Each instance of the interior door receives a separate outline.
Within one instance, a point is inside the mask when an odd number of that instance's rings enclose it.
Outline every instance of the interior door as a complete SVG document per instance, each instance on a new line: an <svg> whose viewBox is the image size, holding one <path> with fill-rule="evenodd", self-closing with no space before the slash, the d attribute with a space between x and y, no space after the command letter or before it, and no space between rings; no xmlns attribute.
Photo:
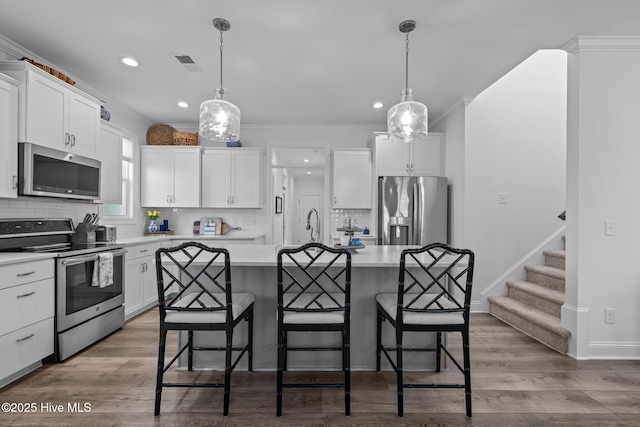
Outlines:
<svg viewBox="0 0 640 427"><path fill-rule="evenodd" d="M307 216L311 209L314 208L319 213L321 212L320 201L321 203L321 198L320 194L299 194L298 196L296 214L297 221L296 222L296 244L303 244L311 241L311 230L306 230ZM314 235L317 226L315 220L315 215L312 213L311 220L311 225L314 230Z"/></svg>

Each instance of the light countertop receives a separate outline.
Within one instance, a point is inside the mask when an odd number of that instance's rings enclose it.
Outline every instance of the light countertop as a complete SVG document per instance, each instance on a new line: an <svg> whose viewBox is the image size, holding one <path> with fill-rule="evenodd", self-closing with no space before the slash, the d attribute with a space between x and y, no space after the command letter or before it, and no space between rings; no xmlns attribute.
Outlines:
<svg viewBox="0 0 640 427"><path fill-rule="evenodd" d="M118 239L116 243L127 245L131 245L156 242L161 242L175 240L183 240L204 241L208 240L215 241L227 241L250 240L255 240L266 237L264 234L239 233L235 234L231 233L232 234L220 235L192 235L194 234L156 235L140 236Z"/></svg>
<svg viewBox="0 0 640 427"><path fill-rule="evenodd" d="M277 251L281 248L273 245L226 245L226 248L229 252L232 267L238 267L242 266L253 267L276 266L277 262ZM371 268L394 267L399 267L400 255L403 250L409 248L416 248L420 246L401 246L381 245L379 246L368 246L359 250L351 256L352 268L364 267ZM441 263L444 267L453 257L447 258L446 256ZM428 255L422 259L427 263L432 260ZM317 261L322 262L322 257ZM331 255L326 255L328 259Z"/></svg>
<svg viewBox="0 0 640 427"><path fill-rule="evenodd" d="M58 253L42 253L20 252L0 252L0 266L12 264L17 263L29 262L44 259L53 259Z"/></svg>

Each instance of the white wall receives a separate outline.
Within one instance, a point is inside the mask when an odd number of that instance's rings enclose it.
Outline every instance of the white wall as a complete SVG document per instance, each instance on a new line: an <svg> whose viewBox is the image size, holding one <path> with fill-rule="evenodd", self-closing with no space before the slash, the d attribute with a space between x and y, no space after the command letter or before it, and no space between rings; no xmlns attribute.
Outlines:
<svg viewBox="0 0 640 427"><path fill-rule="evenodd" d="M487 305L479 295L491 284L507 289L504 283L495 282L502 274L563 224L556 216L565 209L566 90L566 53L562 51L538 51L480 94L466 107L464 161L464 172L456 165L456 179L464 177L464 212L456 215L464 217L462 243L476 253L473 300L475 304ZM506 193L506 204L499 204L499 193ZM459 136L453 135L458 144L454 150L459 150Z"/></svg>
<svg viewBox="0 0 640 427"><path fill-rule="evenodd" d="M578 358L640 358L640 309L640 278L638 242L640 238L640 200L638 196L640 145L637 138L640 133L640 109L638 105L640 90L640 37L580 37L568 46L569 56L569 99L567 188L569 192L567 211L567 281L566 303L562 312L563 324L572 331L569 353ZM605 236L605 220L616 220L615 236ZM615 324L605 324L605 308L615 308Z"/></svg>
<svg viewBox="0 0 640 427"><path fill-rule="evenodd" d="M444 152L444 169L441 174L447 177L450 187L449 214L450 244L455 247L465 247L464 226L465 204L464 189L466 157L465 152L466 130L466 108L473 98L461 97L453 103L441 119L433 124L433 132L441 132L445 135Z"/></svg>

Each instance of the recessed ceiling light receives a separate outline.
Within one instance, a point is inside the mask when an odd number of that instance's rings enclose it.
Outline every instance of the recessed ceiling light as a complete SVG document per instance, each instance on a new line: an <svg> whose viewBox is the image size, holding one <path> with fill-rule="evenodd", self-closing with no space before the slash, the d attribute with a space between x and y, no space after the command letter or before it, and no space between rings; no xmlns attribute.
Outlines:
<svg viewBox="0 0 640 427"><path fill-rule="evenodd" d="M137 61L134 59L130 57L123 57L121 60L123 63L127 65L132 67L136 67L139 65Z"/></svg>
<svg viewBox="0 0 640 427"><path fill-rule="evenodd" d="M309 161L309 159L304 159L303 161L306 163L310 162Z"/></svg>
<svg viewBox="0 0 640 427"><path fill-rule="evenodd" d="M311 175L311 172L309 171L305 173L308 175Z"/></svg>
<svg viewBox="0 0 640 427"><path fill-rule="evenodd" d="M183 108L188 108L189 106L188 102L180 101L176 104L180 107Z"/></svg>
<svg viewBox="0 0 640 427"><path fill-rule="evenodd" d="M383 107L384 106L383 103L378 101L379 102L376 102L371 106L375 109L379 109Z"/></svg>

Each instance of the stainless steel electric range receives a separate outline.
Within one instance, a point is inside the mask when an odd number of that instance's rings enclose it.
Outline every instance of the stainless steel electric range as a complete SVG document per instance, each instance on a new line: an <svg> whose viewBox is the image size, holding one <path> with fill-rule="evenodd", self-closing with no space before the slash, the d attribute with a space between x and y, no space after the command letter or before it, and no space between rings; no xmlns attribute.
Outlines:
<svg viewBox="0 0 640 427"><path fill-rule="evenodd" d="M0 219L0 252L54 252L56 297L55 342L55 360L62 361L120 328L124 325L124 280L125 250L122 245L107 242L85 243L73 243L74 227L71 219ZM109 281L96 282L93 271L100 265L110 268ZM112 256L100 256L109 252Z"/></svg>

